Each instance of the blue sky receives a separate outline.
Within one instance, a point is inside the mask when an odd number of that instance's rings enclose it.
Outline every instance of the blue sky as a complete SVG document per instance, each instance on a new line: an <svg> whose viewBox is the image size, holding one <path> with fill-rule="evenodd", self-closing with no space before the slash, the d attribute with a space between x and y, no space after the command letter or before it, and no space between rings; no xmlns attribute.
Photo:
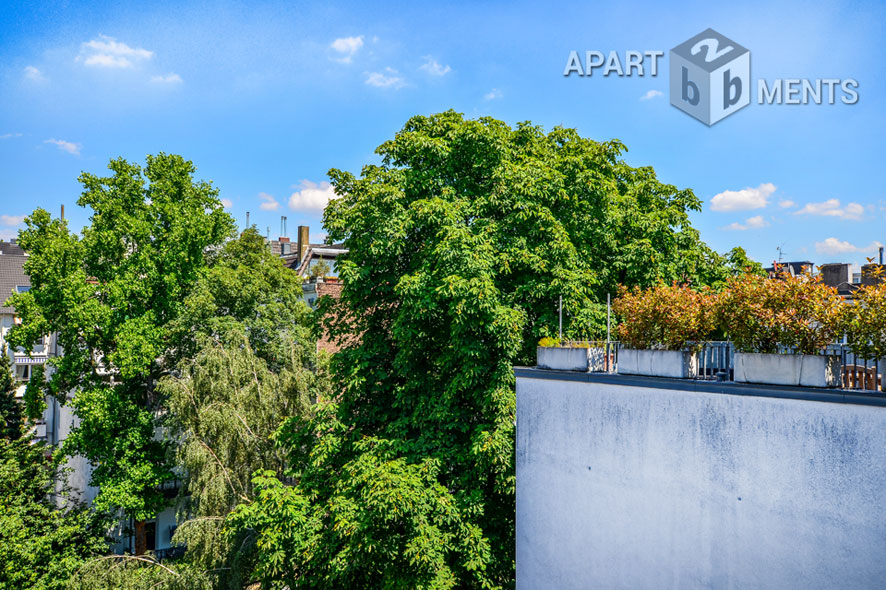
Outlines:
<svg viewBox="0 0 886 590"><path fill-rule="evenodd" d="M287 215L290 237L298 224L310 224L314 241L323 237L320 208L330 196L325 174L331 166L358 172L363 164L377 161L373 149L393 135L410 116L455 109L471 117L489 115L512 123L529 120L546 128L564 124L597 141L618 138L627 145L630 165L653 165L662 181L693 189L704 202L704 210L692 218L705 240L720 252L740 244L758 261L772 262L780 245L789 260L864 262L886 238L886 190L881 174L886 133L886 83L882 72L886 49L886 4L867 2L768 2L715 5L711 2L655 3L404 2L342 3L206 3L33 2L0 6L0 237L14 237L22 217L39 205L57 214L62 203L76 228L87 222L86 212L76 207L81 170L102 174L109 159L119 156L143 163L146 153L177 152L196 162L198 177L213 181L241 226L247 211L262 230L278 235L281 215ZM709 27L751 49L752 104L709 128L668 104L667 51ZM758 78L853 78L859 83L857 104L809 105L756 105ZM571 51L665 51L657 77L562 76Z"/></svg>

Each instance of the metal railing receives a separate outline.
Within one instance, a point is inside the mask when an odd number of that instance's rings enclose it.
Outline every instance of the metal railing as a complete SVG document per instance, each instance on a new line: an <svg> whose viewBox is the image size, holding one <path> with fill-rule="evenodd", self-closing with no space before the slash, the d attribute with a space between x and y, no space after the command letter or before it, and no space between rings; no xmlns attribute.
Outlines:
<svg viewBox="0 0 886 590"><path fill-rule="evenodd" d="M818 354L839 356L841 365L842 388L852 390L876 391L885 393L883 370L886 370L886 359L866 359L855 355L847 344L834 343L821 350ZM711 341L703 344L698 352L699 364L696 380L732 381L734 377L734 361L735 349L730 341ZM563 341L563 347L589 347L589 368L591 372L615 373L617 370L620 341ZM787 347L780 347L779 354L794 354L794 350Z"/></svg>

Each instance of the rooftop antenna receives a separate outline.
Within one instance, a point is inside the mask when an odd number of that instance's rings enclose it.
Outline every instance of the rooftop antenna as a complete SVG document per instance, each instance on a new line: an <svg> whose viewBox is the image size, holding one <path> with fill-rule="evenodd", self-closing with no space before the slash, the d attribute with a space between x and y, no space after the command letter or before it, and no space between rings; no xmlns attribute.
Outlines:
<svg viewBox="0 0 886 590"><path fill-rule="evenodd" d="M779 255L778 261L780 265L781 263L783 258L784 252L783 248L784 244L783 244L779 246L777 248Z"/></svg>
<svg viewBox="0 0 886 590"><path fill-rule="evenodd" d="M267 228L267 235L266 237L269 242L270 240L270 229L268 225Z"/></svg>
<svg viewBox="0 0 886 590"><path fill-rule="evenodd" d="M879 264L882 265L884 264L884 246L880 246L879 249Z"/></svg>

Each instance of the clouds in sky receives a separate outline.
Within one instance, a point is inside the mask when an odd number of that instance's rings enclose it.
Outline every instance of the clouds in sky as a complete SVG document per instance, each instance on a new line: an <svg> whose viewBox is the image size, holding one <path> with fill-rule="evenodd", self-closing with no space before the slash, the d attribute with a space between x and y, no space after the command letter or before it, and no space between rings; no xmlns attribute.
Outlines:
<svg viewBox="0 0 886 590"><path fill-rule="evenodd" d="M332 59L341 63L351 63L352 59L364 45L364 37L362 35L358 36L338 38L333 41L330 46L333 51L338 55Z"/></svg>
<svg viewBox="0 0 886 590"><path fill-rule="evenodd" d="M882 244L876 241L872 242L866 246L857 246L847 241L843 241L834 237L830 237L821 242L816 242L815 247L816 253L823 255L835 255L861 253L875 253Z"/></svg>
<svg viewBox="0 0 886 590"><path fill-rule="evenodd" d="M648 90L644 95L640 97L640 100L649 100L654 98L663 96L662 92L658 90Z"/></svg>
<svg viewBox="0 0 886 590"><path fill-rule="evenodd" d="M10 227L14 227L19 225L23 223L25 215L11 216L13 215L2 214L0 217L0 223L4 226Z"/></svg>
<svg viewBox="0 0 886 590"><path fill-rule="evenodd" d="M760 215L747 218L744 223L735 222L724 227L723 230L735 230L740 231L763 228L768 226L770 224Z"/></svg>
<svg viewBox="0 0 886 590"><path fill-rule="evenodd" d="M322 211L331 200L339 197L335 193L332 185L328 182L315 183L304 179L297 187L299 190L293 192L289 199L289 208L294 211L303 210Z"/></svg>
<svg viewBox="0 0 886 590"><path fill-rule="evenodd" d="M794 213L796 215L810 215L835 217L847 220L859 221L862 220L865 209L861 204L855 203L849 203L843 208L839 199L833 198L820 203L810 203Z"/></svg>
<svg viewBox="0 0 886 590"><path fill-rule="evenodd" d="M278 201L271 195L263 192L258 193L258 197L262 202L259 206L260 209L264 211L274 211L278 210L280 205Z"/></svg>
<svg viewBox="0 0 886 590"><path fill-rule="evenodd" d="M104 35L99 35L98 37L82 44L80 54L76 59L83 62L85 66L112 68L131 68L135 63L151 59L155 53L142 48L132 47L111 37Z"/></svg>
<svg viewBox="0 0 886 590"><path fill-rule="evenodd" d="M0 140L22 137L23 133L3 133L5 134L0 134Z"/></svg>
<svg viewBox="0 0 886 590"><path fill-rule="evenodd" d="M51 138L51 139L44 140L44 143L56 145L59 149L70 154L75 155L79 155L81 150L82 146L81 144L58 139Z"/></svg>
<svg viewBox="0 0 886 590"><path fill-rule="evenodd" d="M429 55L424 56L425 63L422 64L419 69L423 70L433 76L443 76L451 71L451 67L448 65L442 65L431 56Z"/></svg>
<svg viewBox="0 0 886 590"><path fill-rule="evenodd" d="M405 79L401 76L397 70L388 67L382 72L367 72L365 82L368 85L381 88L386 88L399 89L406 85Z"/></svg>
<svg viewBox="0 0 886 590"><path fill-rule="evenodd" d="M31 81L40 83L48 81L48 79L36 66L29 65L24 68L24 74L25 78Z"/></svg>
<svg viewBox="0 0 886 590"><path fill-rule="evenodd" d="M769 197L776 191L776 186L771 183L763 183L755 188L748 187L737 191L726 190L716 195L711 199L711 210L724 212L731 211L750 210L764 208L768 205Z"/></svg>
<svg viewBox="0 0 886 590"><path fill-rule="evenodd" d="M502 92L498 88L493 88L492 90L484 95L484 99L488 101L502 98L503 96Z"/></svg>
<svg viewBox="0 0 886 590"><path fill-rule="evenodd" d="M152 83L165 84L178 84L183 82L182 78L178 74L170 73L165 76L159 75L152 76L150 80Z"/></svg>
<svg viewBox="0 0 886 590"><path fill-rule="evenodd" d="M233 207L233 203L231 199L226 198L222 198L221 200L220 198L221 204L222 204L224 209L230 209Z"/></svg>

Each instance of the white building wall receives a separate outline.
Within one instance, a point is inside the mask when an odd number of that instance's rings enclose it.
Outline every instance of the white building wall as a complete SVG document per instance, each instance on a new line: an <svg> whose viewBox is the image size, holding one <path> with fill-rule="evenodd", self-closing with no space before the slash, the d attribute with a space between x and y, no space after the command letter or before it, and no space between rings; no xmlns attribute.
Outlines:
<svg viewBox="0 0 886 590"><path fill-rule="evenodd" d="M517 377L517 589L768 588L886 588L886 408L857 405L547 379Z"/></svg>

